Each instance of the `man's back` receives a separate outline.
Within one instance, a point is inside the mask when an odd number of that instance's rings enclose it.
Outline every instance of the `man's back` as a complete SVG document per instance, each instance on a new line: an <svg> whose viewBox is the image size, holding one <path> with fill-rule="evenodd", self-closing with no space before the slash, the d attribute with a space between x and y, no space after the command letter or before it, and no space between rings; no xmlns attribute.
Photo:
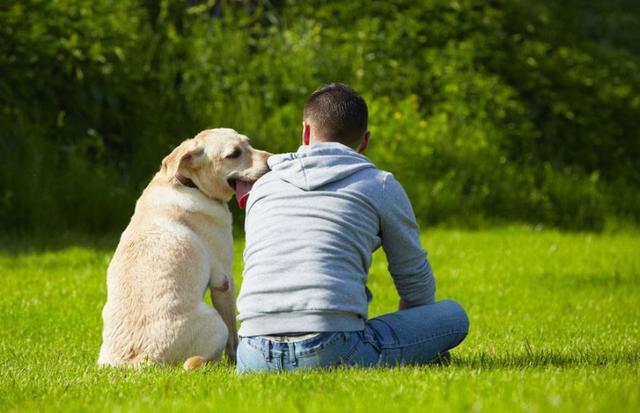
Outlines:
<svg viewBox="0 0 640 413"><path fill-rule="evenodd" d="M432 271L418 237L419 233L411 207L403 189L391 175L376 168L366 157L339 143L320 143L310 146L304 146L296 153L273 156L269 161L272 171L259 180L253 188L247 207L244 281L238 303L242 324L239 335L248 336L295 332L358 331L364 328L369 297L366 282L372 252L382 244L388 257L390 272L401 296L416 306L432 302L435 288Z"/></svg>
<svg viewBox="0 0 640 413"><path fill-rule="evenodd" d="M458 345L467 336L469 321L463 308L453 300L434 301L435 283L431 268L420 242L418 226L409 200L402 186L388 173L378 170L363 154L369 145L368 108L363 98L347 85L333 82L313 92L304 106L302 128L302 147L295 153L274 156L267 161L272 170L255 184L248 201L245 223L246 240L244 278L238 303L241 325L237 361L238 372L288 370L342 366L393 366L403 364L424 364L448 359L448 350ZM389 263L388 269L400 297L399 310L368 320L367 307L371 296L366 286L372 251L381 245Z"/></svg>

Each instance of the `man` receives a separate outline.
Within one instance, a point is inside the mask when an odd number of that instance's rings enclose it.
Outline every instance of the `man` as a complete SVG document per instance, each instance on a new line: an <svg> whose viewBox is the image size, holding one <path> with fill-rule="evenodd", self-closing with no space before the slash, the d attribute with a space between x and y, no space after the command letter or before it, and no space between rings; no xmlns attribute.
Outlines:
<svg viewBox="0 0 640 413"><path fill-rule="evenodd" d="M238 372L273 371L345 365L354 366L394 366L400 364L430 363L448 357L448 350L458 345L468 334L468 318L460 305L450 300L434 302L435 282L431 268L419 239L419 229L406 192L390 173L379 170L363 154L369 142L368 111L365 101L346 84L331 84L313 92L304 108L302 138L303 144L297 152L272 156L268 161L271 171L258 180L252 189L247 205L245 226L246 238L244 278L238 302L241 324L237 363ZM371 298L366 282L373 252L382 245L389 263L388 268L400 297L400 311L368 320L368 302Z"/></svg>

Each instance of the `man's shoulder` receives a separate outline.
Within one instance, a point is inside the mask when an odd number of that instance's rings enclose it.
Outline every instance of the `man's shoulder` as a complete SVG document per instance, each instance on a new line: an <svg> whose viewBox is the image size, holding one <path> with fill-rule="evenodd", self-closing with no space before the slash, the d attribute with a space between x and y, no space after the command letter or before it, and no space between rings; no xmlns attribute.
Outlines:
<svg viewBox="0 0 640 413"><path fill-rule="evenodd" d="M402 188L402 186L398 180L395 177L393 173L376 167L375 169L375 177L377 181L382 187L383 191L389 186L394 187L398 187Z"/></svg>
<svg viewBox="0 0 640 413"><path fill-rule="evenodd" d="M254 190L270 182L276 181L280 180L277 175L272 171L268 171L268 172L261 176L253 185L252 190Z"/></svg>

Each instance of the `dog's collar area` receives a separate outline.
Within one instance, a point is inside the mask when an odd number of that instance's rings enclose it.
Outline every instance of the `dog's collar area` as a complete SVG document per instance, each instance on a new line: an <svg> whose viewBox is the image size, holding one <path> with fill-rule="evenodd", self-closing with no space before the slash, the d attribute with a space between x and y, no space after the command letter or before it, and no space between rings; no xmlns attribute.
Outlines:
<svg viewBox="0 0 640 413"><path fill-rule="evenodd" d="M208 196L204 193L200 189L191 179L184 176L178 173L174 176L178 182L184 186L196 189L198 190L206 196ZM227 201L216 198L213 198L209 198L221 204L225 205Z"/></svg>
<svg viewBox="0 0 640 413"><path fill-rule="evenodd" d="M197 186L191 179L184 176L178 173L174 176L181 184L187 187L198 189L199 189Z"/></svg>

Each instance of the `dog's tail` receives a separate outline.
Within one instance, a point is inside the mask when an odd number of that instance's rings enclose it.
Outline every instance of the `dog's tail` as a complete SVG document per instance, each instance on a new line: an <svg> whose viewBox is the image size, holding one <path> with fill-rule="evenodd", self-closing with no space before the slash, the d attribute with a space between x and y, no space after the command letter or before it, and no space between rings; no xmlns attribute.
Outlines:
<svg viewBox="0 0 640 413"><path fill-rule="evenodd" d="M198 355L190 357L184 362L183 366L184 370L188 370L187 371L196 369L202 367L205 361L205 359L201 356Z"/></svg>

